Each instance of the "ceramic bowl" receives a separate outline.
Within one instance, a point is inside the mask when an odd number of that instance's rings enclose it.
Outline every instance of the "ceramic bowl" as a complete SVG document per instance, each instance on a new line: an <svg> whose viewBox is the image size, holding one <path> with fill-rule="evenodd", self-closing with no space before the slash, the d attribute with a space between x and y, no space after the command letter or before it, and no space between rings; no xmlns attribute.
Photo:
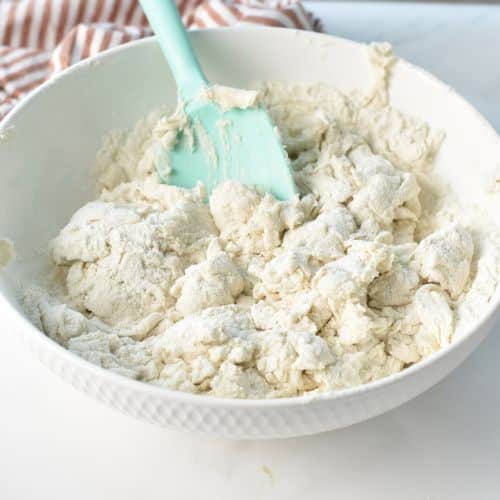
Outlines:
<svg viewBox="0 0 500 500"><path fill-rule="evenodd" d="M121 377L84 361L56 344L30 323L17 298L17 286L39 270L48 241L55 236L74 211L95 195L90 170L103 134L111 129L129 127L151 110L167 103L173 105L176 98L174 83L158 47L153 39L145 39L110 51L74 66L40 88L13 111L2 123L3 138L0 144L0 236L13 239L18 253L17 260L0 273L0 313L4 329L22 337L26 346L46 366L79 390L125 413L157 424L233 438L273 438L311 434L351 425L387 411L415 397L441 380L467 357L494 326L499 316L499 293L495 297L478 322L448 347L400 373L366 385L336 392L274 400L247 400L221 399L172 391ZM365 46L340 38L291 30L264 28L196 31L192 35L193 42L209 78L221 84L243 87L256 80L326 82L346 91L370 84L371 78ZM390 84L390 103L403 111L422 118L446 132L446 139L436 161L437 170L459 196L472 202L482 197L498 166L500 157L500 140L494 131L475 110L447 86L422 70L399 60L393 68Z"/></svg>

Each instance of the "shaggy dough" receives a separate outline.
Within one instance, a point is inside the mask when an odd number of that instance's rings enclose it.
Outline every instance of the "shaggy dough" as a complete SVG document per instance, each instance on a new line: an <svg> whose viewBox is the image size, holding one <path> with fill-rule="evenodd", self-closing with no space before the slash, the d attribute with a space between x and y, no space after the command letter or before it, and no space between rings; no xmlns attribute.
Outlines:
<svg viewBox="0 0 500 500"><path fill-rule="evenodd" d="M180 111L169 117L157 112L139 123L130 134L115 132L107 137L97 159L99 198L79 209L51 245L51 256L59 272L61 293L33 286L25 292L25 304L36 324L60 344L91 362L127 376L177 390L227 397L254 398L294 396L314 391L334 390L366 383L397 372L449 344L460 321L473 309L484 307L495 289L499 258L484 259L469 229L456 222L459 217L449 217L445 223L422 210L420 201L427 174L443 135L387 106L386 79L393 58L387 45L371 47L370 57L375 69L375 84L370 94L348 97L325 85L266 84L258 91L238 95L234 90L217 88L208 97L226 107L235 103L244 108L258 99L268 107L288 152L301 196L284 203L234 181L217 185L206 204L202 186L189 190L157 183L153 153L158 144L168 147L174 144L178 129L187 125Z"/></svg>

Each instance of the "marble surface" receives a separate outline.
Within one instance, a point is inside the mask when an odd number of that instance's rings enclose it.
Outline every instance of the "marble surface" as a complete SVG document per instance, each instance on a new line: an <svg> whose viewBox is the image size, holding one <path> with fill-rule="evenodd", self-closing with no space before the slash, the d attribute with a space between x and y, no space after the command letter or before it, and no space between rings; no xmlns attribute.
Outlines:
<svg viewBox="0 0 500 500"><path fill-rule="evenodd" d="M475 2L460 3L450 2L445 3L433 2L418 3L402 2L322 1L324 2L305 2L323 21L325 32L364 42L379 41L390 41L398 55L428 70L453 87L473 104L496 128L500 131L500 66L499 62L500 44L500 4Z"/></svg>
<svg viewBox="0 0 500 500"><path fill-rule="evenodd" d="M443 382L415 400L378 418L349 428L308 438L265 442L231 442L160 429L124 416L74 391L25 354L21 345L8 331L8 325L2 325L2 347L0 353L0 500L70 499L75 500L190 499L297 499L470 500L493 500L499 498L500 428L500 332L493 333L468 360ZM329 32L359 40L390 40L398 54L438 75L465 96L500 130L500 5L452 5L343 2L308 4L322 18Z"/></svg>

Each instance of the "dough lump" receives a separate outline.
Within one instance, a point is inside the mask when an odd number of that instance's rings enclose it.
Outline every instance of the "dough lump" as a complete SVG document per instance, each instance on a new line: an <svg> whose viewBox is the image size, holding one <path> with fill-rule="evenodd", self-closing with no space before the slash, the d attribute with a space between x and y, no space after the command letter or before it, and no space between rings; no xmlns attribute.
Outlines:
<svg viewBox="0 0 500 500"><path fill-rule="evenodd" d="M190 190L158 183L155 168L155 148L174 144L179 129L186 126L186 117L178 112L170 116L157 112L139 122L130 133L115 132L108 135L97 158L98 198L78 210L50 245L50 254L58 276L57 290L32 286L25 291L25 305L35 323L57 342L88 361L123 375L171 389L223 397L258 398L296 396L317 391L332 391L367 383L397 372L448 345L467 314L485 306L493 293L499 273L498 258L484 257L485 246L458 215L441 218L420 205L432 163L443 136L415 118L407 117L387 105L386 85L392 59L387 45L370 48L376 83L369 93L347 96L324 84L265 84L256 91L240 95L233 89L215 88L206 96L224 105L250 106L257 100L267 107L280 132L301 194L284 203L251 187L228 181L215 187L208 200L202 185Z"/></svg>

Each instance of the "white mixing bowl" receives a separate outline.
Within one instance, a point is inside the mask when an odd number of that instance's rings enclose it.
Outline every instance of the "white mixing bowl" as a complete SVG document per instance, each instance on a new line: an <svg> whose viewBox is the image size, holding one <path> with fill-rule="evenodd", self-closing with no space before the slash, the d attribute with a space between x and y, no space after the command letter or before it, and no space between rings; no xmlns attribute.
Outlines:
<svg viewBox="0 0 500 500"><path fill-rule="evenodd" d="M176 392L121 377L84 361L56 344L29 322L17 298L16 287L39 267L43 251L76 209L93 197L93 183L89 171L103 134L113 128L129 127L147 112L164 104L173 104L176 97L174 85L166 64L154 40L147 39L113 50L77 65L43 86L13 112L0 126L5 138L0 141L0 237L8 237L15 242L19 258L0 274L0 315L3 327L24 338L27 347L48 367L78 389L123 412L165 426L171 426L234 438L272 438L311 434L346 426L380 414L413 398L438 382L466 358L493 327L500 313L498 292L481 320L450 346L402 372L370 384L333 393L275 400L245 400L223 399ZM257 78L263 80L327 82L347 91L370 84L371 76L364 46L345 40L324 35L269 28L259 29L198 31L192 34L193 42L209 77L214 81L242 88ZM481 199L498 166L500 157L500 141L495 132L476 111L448 87L420 69L400 60L394 67L390 90L392 104L404 111L423 118L433 126L446 130L447 137L437 160L437 169L455 191L468 200Z"/></svg>

